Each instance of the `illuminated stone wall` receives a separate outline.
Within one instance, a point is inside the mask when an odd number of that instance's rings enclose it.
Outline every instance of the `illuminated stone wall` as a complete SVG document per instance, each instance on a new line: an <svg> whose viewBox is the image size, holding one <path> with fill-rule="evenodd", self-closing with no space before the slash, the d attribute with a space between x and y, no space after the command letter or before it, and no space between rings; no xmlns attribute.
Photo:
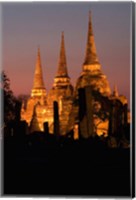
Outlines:
<svg viewBox="0 0 136 200"><path fill-rule="evenodd" d="M57 102L58 110L59 135L65 135L73 131L73 138L78 139L80 135L85 138L96 135L100 136L103 135L104 137L108 136L110 128L114 126L113 130L118 128L119 120L114 120L114 115L121 113L120 119L122 120L122 124L126 124L130 122L130 114L127 110L127 100L125 96L118 94L117 87L115 87L112 95L109 83L107 77L103 73L99 61L96 50L93 31L92 26L91 18L91 14L89 14L88 32L87 39L85 59L82 67L82 71L80 75L77 79L75 89L70 82L70 78L68 75L64 39L64 33L62 33L61 40L59 61L56 76L54 77L54 81L53 86L47 94L44 84L41 63L40 53L40 49L38 47L38 51L36 65L34 76L34 80L33 87L31 92L31 96L27 101L26 105L22 104L21 115L21 120L25 120L28 124L30 133L37 131L44 131L44 122L48 122L49 128L49 133L54 134L54 110L53 105L55 100ZM83 89L86 91L84 96L85 100L82 105L82 101L79 96L79 89ZM88 110L84 112L83 118L81 118L80 113L82 109L83 111L85 106ZM85 89L89 86L91 90ZM113 113L112 107L114 107L114 111Z"/></svg>

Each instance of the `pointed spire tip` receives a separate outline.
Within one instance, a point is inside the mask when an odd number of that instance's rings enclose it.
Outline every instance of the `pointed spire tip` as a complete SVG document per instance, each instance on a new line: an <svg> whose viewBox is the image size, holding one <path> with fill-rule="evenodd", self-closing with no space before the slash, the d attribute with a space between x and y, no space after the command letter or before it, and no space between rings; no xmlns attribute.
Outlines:
<svg viewBox="0 0 136 200"><path fill-rule="evenodd" d="M117 97L118 95L118 89L116 84L114 84L113 95Z"/></svg>
<svg viewBox="0 0 136 200"><path fill-rule="evenodd" d="M37 48L37 55L40 56L40 45L38 45Z"/></svg>
<svg viewBox="0 0 136 200"><path fill-rule="evenodd" d="M96 64L100 64L99 63L96 50L94 37L93 32L92 24L91 15L91 11L89 11L89 15L88 30L88 35L86 49L86 53L85 58L84 65Z"/></svg>
<svg viewBox="0 0 136 200"><path fill-rule="evenodd" d="M65 48L64 35L64 31L62 31L61 38L60 54L59 61L58 65L57 76L61 76L59 77L63 76L67 76L67 69L66 64L67 66L66 61Z"/></svg>
<svg viewBox="0 0 136 200"><path fill-rule="evenodd" d="M89 10L89 22L91 20L91 16L92 14L91 10Z"/></svg>
<svg viewBox="0 0 136 200"><path fill-rule="evenodd" d="M62 35L63 38L64 36L64 32L63 30L61 35Z"/></svg>

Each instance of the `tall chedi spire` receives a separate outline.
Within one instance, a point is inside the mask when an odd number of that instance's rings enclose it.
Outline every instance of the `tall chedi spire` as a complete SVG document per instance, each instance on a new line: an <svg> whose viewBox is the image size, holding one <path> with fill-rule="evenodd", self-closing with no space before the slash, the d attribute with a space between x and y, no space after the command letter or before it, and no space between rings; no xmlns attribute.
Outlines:
<svg viewBox="0 0 136 200"><path fill-rule="evenodd" d="M67 65L66 58L65 45L64 36L64 32L62 32L61 37L61 42L60 49L59 58L56 76L55 75L54 82L52 89L49 91L47 99L48 103L48 104L51 108L54 104L54 102L55 100L58 104L59 122L59 131L61 135L65 134L67 127L68 122L69 114L71 110L73 99L73 87L70 82L70 78L68 75ZM53 109L52 111L52 115L54 113Z"/></svg>
<svg viewBox="0 0 136 200"><path fill-rule="evenodd" d="M25 110L22 106L21 119L26 121L30 127L30 132L42 130L41 122L42 124L45 120L44 116L45 117L43 112L39 111L39 106L43 111L43 108L46 112L47 99L46 95L46 91L43 80L42 68L41 63L40 48L38 48L36 63L34 76L33 87L32 89L30 98L27 99Z"/></svg>
<svg viewBox="0 0 136 200"><path fill-rule="evenodd" d="M54 86L58 86L69 85L70 83L70 79L68 75L67 66L66 58L65 47L64 36L64 32L62 32L61 39L60 53L58 65L57 73L54 80Z"/></svg>
<svg viewBox="0 0 136 200"><path fill-rule="evenodd" d="M113 95L114 97L118 97L119 96L117 87L118 86L114 85Z"/></svg>
<svg viewBox="0 0 136 200"><path fill-rule="evenodd" d="M41 60L40 52L40 48L38 48L37 58L35 72L34 77L33 88L31 94L32 97L35 97L46 96L46 90L44 84L42 71Z"/></svg>
<svg viewBox="0 0 136 200"><path fill-rule="evenodd" d="M61 76L68 77L67 68L66 58L65 49L64 35L64 31L63 33L62 31L61 40L60 54L58 66L57 77L63 77Z"/></svg>
<svg viewBox="0 0 136 200"><path fill-rule="evenodd" d="M92 86L93 90L99 91L99 92L105 96L109 96L111 93L109 83L106 76L102 72L100 62L99 62L96 50L94 35L93 30L91 13L90 11L89 13L88 32L87 36L87 40L86 49L85 58L84 62L82 66L82 71L80 76L77 81L76 88L76 92L79 88L83 88L87 86Z"/></svg>
<svg viewBox="0 0 136 200"><path fill-rule="evenodd" d="M83 71L89 71L87 70L91 71L98 70L100 69L100 63L99 63L97 54L96 49L94 36L93 32L92 23L91 14L91 10L89 13L88 33L87 39L86 50L85 59L83 65Z"/></svg>

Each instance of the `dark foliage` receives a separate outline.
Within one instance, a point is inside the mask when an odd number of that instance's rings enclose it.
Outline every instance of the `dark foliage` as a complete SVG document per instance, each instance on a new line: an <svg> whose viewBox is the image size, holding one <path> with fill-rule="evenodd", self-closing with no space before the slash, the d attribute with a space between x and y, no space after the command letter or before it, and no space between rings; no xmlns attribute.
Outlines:
<svg viewBox="0 0 136 200"><path fill-rule="evenodd" d="M10 122L9 121L14 119L14 113L15 115L14 111L15 103L15 98L11 89L10 88L10 81L8 77L7 76L3 70L1 73L0 82L1 80L1 94L3 111L4 115L3 117L4 123Z"/></svg>

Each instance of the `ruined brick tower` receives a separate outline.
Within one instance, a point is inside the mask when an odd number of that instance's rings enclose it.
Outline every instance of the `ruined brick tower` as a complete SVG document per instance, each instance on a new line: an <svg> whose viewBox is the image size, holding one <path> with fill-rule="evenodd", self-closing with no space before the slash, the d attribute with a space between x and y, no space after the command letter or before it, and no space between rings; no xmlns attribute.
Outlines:
<svg viewBox="0 0 136 200"><path fill-rule="evenodd" d="M43 123L46 118L45 116L47 108L47 99L46 90L44 85L42 69L41 63L40 48L38 48L38 50L36 64L34 76L33 87L31 91L31 95L26 104L25 106L23 103L21 111L21 120L25 120L28 124L30 130L28 131L30 132L43 130Z"/></svg>
<svg viewBox="0 0 136 200"><path fill-rule="evenodd" d="M31 97L37 98L37 100L41 98L41 97L44 98L42 97L46 98L46 90L44 85L43 76L41 64L40 48L38 48L37 60L36 65L35 71L33 84L33 88L31 92Z"/></svg>
<svg viewBox="0 0 136 200"><path fill-rule="evenodd" d="M73 139L78 139L80 136L84 138L94 137L96 135L102 135L106 137L109 133L116 134L119 127L121 131L123 126L126 127L129 119L127 111L127 100L125 96L118 94L117 87L114 88L113 94L111 94L111 90L106 76L102 73L101 65L98 58L96 49L94 36L93 32L91 16L91 12L89 12L89 18L87 38L85 57L82 67L82 72L77 80L75 88L72 86L68 72L67 66L65 44L64 37L64 31L61 35L61 40L59 57L56 75L54 79L53 85L47 95L46 90L44 85L42 69L41 62L40 49L38 48L36 67L35 69L33 86L30 97L27 102L28 103L22 105L21 114L21 120L25 120L28 124L29 128L29 133L36 131L44 131L44 128L46 128L47 132L56 134L57 136L62 135L73 135ZM116 116L120 116L121 120Z"/></svg>
<svg viewBox="0 0 136 200"><path fill-rule="evenodd" d="M66 133L66 129L68 121L70 109L71 109L73 97L73 87L70 82L70 79L68 75L66 57L65 48L64 37L64 33L62 32L61 40L60 53L57 72L56 77L55 75L53 86L49 92L47 96L46 91L46 90L44 85L40 54L40 50L38 47L38 51L36 65L34 76L33 89L32 87L31 95L26 104L26 105L22 104L21 115L21 120L25 120L28 124L29 128L29 132L39 131L43 131L44 129L44 125L43 127L44 122L48 122L49 128L49 132L53 134L54 126L54 108L53 106L55 101L58 103L59 119L60 134L62 135Z"/></svg>
<svg viewBox="0 0 136 200"><path fill-rule="evenodd" d="M59 106L60 125L60 131L62 135L66 133L66 127L68 122L69 114L69 113L71 109L73 97L73 87L71 83L70 82L70 78L68 75L67 65L65 49L64 34L64 32L62 32L61 39L60 52L58 66L56 76L55 75L53 86L49 92L48 97L48 104L51 109L52 106L54 101L57 101Z"/></svg>
<svg viewBox="0 0 136 200"><path fill-rule="evenodd" d="M83 88L90 85L92 86L94 90L98 90L101 93L106 96L109 96L111 92L110 89L109 83L106 76L102 73L101 66L99 62L96 50L95 41L93 32L91 16L91 12L89 12L89 16L88 31L87 42L86 46L86 50L85 59L82 67L82 71L80 76L77 81L76 88L76 89Z"/></svg>
<svg viewBox="0 0 136 200"><path fill-rule="evenodd" d="M62 98L63 98L71 96L73 92L73 87L70 82L70 79L68 75L67 65L66 58L65 48L64 37L64 32L62 32L61 39L61 41L60 52L58 65L57 72L56 77L55 75L53 86L49 93L48 97L52 99L53 100L59 101L61 97Z"/></svg>
<svg viewBox="0 0 136 200"><path fill-rule="evenodd" d="M78 123L79 128L79 132L78 132L82 137L87 138L94 135L94 132L99 135L103 134L103 131L107 136L108 132L108 119L104 121L103 121L96 115L94 113L95 108L99 111L101 107L101 103L96 101L93 96L91 92L93 90L100 93L102 96L109 97L111 93L110 87L107 78L102 72L100 63L97 55L95 41L93 32L91 16L91 12L89 12L88 32L87 37L86 49L85 58L84 62L82 66L82 70L81 74L77 80L74 95L78 102L78 105L77 103L73 103L73 105L69 120L68 129L68 131L72 130L74 126ZM98 125L99 123L99 127L97 126L97 131L96 128L95 129L97 123Z"/></svg>

